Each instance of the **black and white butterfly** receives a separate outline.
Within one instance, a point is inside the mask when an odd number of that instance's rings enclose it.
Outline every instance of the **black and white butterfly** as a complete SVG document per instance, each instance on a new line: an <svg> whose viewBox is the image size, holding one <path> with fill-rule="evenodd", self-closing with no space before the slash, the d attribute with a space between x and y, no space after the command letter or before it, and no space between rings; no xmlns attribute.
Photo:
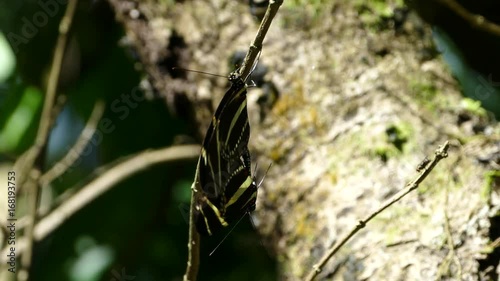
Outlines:
<svg viewBox="0 0 500 281"><path fill-rule="evenodd" d="M258 186L251 174L251 161L249 152L247 147L250 135L250 128L247 110L247 86L244 80L238 74L232 73L229 78L232 84L223 97L213 116L202 146L197 168L195 200L195 223L198 232L203 235L210 235L236 221L251 211L255 210Z"/></svg>

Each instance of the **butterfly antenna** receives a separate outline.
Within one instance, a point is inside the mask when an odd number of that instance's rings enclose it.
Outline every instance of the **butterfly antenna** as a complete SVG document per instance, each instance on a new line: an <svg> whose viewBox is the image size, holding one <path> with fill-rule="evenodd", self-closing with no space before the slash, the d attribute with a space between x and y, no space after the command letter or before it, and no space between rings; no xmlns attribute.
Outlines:
<svg viewBox="0 0 500 281"><path fill-rule="evenodd" d="M253 175L256 175L258 164L258 162L256 162L253 173Z"/></svg>
<svg viewBox="0 0 500 281"><path fill-rule="evenodd" d="M223 77L226 78L226 76L210 73L202 71L192 70L184 68L176 67L172 67L172 70L182 70L190 72L198 73L207 75L219 77Z"/></svg>
<svg viewBox="0 0 500 281"><path fill-rule="evenodd" d="M257 186L257 188L260 187L268 173L268 172L270 169L272 165L272 161L269 166L266 171L266 172L261 180Z"/></svg>
<svg viewBox="0 0 500 281"><path fill-rule="evenodd" d="M252 87L256 87L258 85L252 80L251 79L251 84L247 84L247 87L252 88Z"/></svg>
<svg viewBox="0 0 500 281"><path fill-rule="evenodd" d="M259 235L258 234L260 245L265 249L267 248L265 247L261 236ZM251 216L249 214L250 221L252 225L255 230L257 229L253 220ZM266 251L267 255L271 260L272 258L268 251ZM248 214L250 213L248 212L247 212Z"/></svg>
<svg viewBox="0 0 500 281"><path fill-rule="evenodd" d="M250 74L253 73L256 68L258 63L260 59L261 52L260 50L255 61L250 72Z"/></svg>
<svg viewBox="0 0 500 281"><path fill-rule="evenodd" d="M251 217L249 212L246 213L249 214L249 218L252 225L255 230L257 229L255 224L252 218L253 217ZM259 236L259 241L262 247L264 247L264 245L262 241L262 238L261 240Z"/></svg>
<svg viewBox="0 0 500 281"><path fill-rule="evenodd" d="M239 223L248 212L246 213L242 216L240 218L230 230L221 241L214 249L209 255L210 257L219 247L226 239L229 235Z"/></svg>
<svg viewBox="0 0 500 281"><path fill-rule="evenodd" d="M256 68L260 59L261 52L260 50L255 61L254 62L250 71L243 81L245 81L249 78ZM256 86L255 82L252 81L252 84L254 85L248 85L248 86L252 87Z"/></svg>

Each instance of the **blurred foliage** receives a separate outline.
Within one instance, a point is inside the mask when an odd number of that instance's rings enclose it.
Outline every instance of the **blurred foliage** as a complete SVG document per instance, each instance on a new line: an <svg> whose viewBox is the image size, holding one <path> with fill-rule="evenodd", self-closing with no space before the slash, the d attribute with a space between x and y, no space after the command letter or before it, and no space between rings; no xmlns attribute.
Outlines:
<svg viewBox="0 0 500 281"><path fill-rule="evenodd" d="M381 0L371 1L355 0L354 3L362 21L365 25L376 30L379 29L385 19L394 18L396 10L403 8L404 6L403 0L399 0L393 1L394 3L390 4L386 3L389 1Z"/></svg>
<svg viewBox="0 0 500 281"><path fill-rule="evenodd" d="M444 1L406 0L406 4L428 23L432 25L437 48L449 65L452 72L460 83L465 95L473 99L479 100L484 108L494 113L499 120L500 116L500 74L498 50L500 49L500 36L481 30L445 5ZM460 5L471 14L480 15L489 21L498 25L500 24L500 13L498 13L500 2L495 0L474 1L468 0L453 1Z"/></svg>
<svg viewBox="0 0 500 281"><path fill-rule="evenodd" d="M329 16L329 12L332 8L334 4L334 1L328 0L288 0L283 2L283 6L281 7L280 12L283 16L281 20L281 25L285 27L285 28L294 29L294 28L307 30L313 27L318 24L323 16Z"/></svg>
<svg viewBox="0 0 500 281"><path fill-rule="evenodd" d="M10 47L7 40L4 35L0 33L0 60L2 63L0 66L0 81L4 81L8 78L9 78L13 71L14 71L15 63L15 59L14 54Z"/></svg>
<svg viewBox="0 0 500 281"><path fill-rule="evenodd" d="M467 61L461 49L447 34L444 30L438 27L434 27L433 32L437 47L444 59L450 66L451 71L460 83L464 95L472 99L479 101L481 106L495 115L497 119L500 119L500 80L495 80L492 73L486 74L474 69Z"/></svg>

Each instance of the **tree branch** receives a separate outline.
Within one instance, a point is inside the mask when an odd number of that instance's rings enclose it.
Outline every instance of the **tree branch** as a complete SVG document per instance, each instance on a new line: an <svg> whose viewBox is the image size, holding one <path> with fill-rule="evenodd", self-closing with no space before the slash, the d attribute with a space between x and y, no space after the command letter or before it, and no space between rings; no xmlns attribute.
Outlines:
<svg viewBox="0 0 500 281"><path fill-rule="evenodd" d="M40 241L61 225L76 212L118 183L135 174L157 164L182 160L192 159L199 154L199 146L195 145L184 145L180 146L175 146L156 150L144 151L116 164L101 175L83 187L75 194L37 223L34 228L33 241ZM19 247L16 247L16 252L20 254L26 250L28 240L25 238L19 240ZM1 258L1 263L6 262L7 254L9 247L5 247L2 251Z"/></svg>
<svg viewBox="0 0 500 281"><path fill-rule="evenodd" d="M244 81L248 77L257 58L262 49L262 44L265 37L275 16L283 2L283 0L270 0L269 4L264 17L259 28L255 38L251 44L246 56L242 64L240 71L240 75Z"/></svg>
<svg viewBox="0 0 500 281"><path fill-rule="evenodd" d="M500 25L499 25L488 20L483 16L478 14L474 14L469 11L461 5L455 0L437 0L439 2L447 7L459 16L468 22L472 26L478 29L500 37Z"/></svg>
<svg viewBox="0 0 500 281"><path fill-rule="evenodd" d="M199 258L200 238L199 234L196 229L194 220L195 208L196 202L195 201L197 189L196 185L198 182L197 174L198 176L198 169L197 167L195 179L191 187L191 192L190 215L189 223L188 258L186 272L183 278L183 281L194 281L197 279L197 275L199 266Z"/></svg>
<svg viewBox="0 0 500 281"><path fill-rule="evenodd" d="M322 257L318 263L313 266L313 270L309 273L305 280L311 281L320 273L322 268L335 253L344 245L360 230L366 226L366 224L383 211L398 201L417 188L422 181L427 177L439 161L447 157L448 156L447 152L449 147L449 142L447 141L436 150L434 159L422 168L419 175L412 181L407 184L406 188L397 193L384 203L381 207L364 219L359 221L357 225L342 239L335 245Z"/></svg>
<svg viewBox="0 0 500 281"><path fill-rule="evenodd" d="M32 257L32 251L34 228L38 206L39 192L39 187L38 180L41 174L45 150L51 128L55 119L52 115L54 106L56 101L57 91L62 64L67 44L69 31L70 31L78 0L69 1L64 15L59 26L59 36L56 45L47 87L46 91L46 95L37 134L34 145L21 157L16 162L14 166L14 171L19 171L18 185L20 189L26 182L27 191L26 195L28 204L30 218L24 233L26 240L26 252L21 258L21 267L18 273L18 280L28 280Z"/></svg>
<svg viewBox="0 0 500 281"><path fill-rule="evenodd" d="M104 112L105 108L105 104L103 100L98 100L95 104L92 112L88 120L86 125L82 131L79 137L73 146L57 163L53 165L51 169L43 174L40 178L39 182L41 187L43 187L47 185L55 179L65 173L78 158L72 155L81 155L81 154L91 139L95 132L97 128L98 123L102 116Z"/></svg>

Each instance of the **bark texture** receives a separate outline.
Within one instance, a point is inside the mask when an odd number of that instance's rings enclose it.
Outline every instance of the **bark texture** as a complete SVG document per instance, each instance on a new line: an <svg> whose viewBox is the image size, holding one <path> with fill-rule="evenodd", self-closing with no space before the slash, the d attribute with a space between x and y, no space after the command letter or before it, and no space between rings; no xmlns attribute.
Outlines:
<svg viewBox="0 0 500 281"><path fill-rule="evenodd" d="M254 160L264 169L270 161L274 163L259 192L255 220L268 248L278 257L282 280L302 280L331 245L415 176L417 165L447 139L452 145L447 159L443 160L418 190L379 216L347 244L327 265L317 280L487 280L498 275L500 269L489 256L492 219L500 209L498 166L493 156L500 153L500 127L481 110L465 106L457 84L439 55L435 55L429 27L398 1L357 3L358 1L323 1L319 4L295 5L286 0L265 41L260 62L270 68L266 78L277 86L280 96L261 121L259 117L263 109L257 105L258 89L249 90L249 113L252 130L250 148ZM131 1L109 0L126 30L128 44L135 50L154 87L165 99L171 108L194 118L204 134L211 115L227 85L225 79L171 72L170 67L177 66L217 73L229 73L228 57L238 50L246 51L259 25L253 20L245 3L226 0L190 1L174 4L158 1Z"/></svg>

